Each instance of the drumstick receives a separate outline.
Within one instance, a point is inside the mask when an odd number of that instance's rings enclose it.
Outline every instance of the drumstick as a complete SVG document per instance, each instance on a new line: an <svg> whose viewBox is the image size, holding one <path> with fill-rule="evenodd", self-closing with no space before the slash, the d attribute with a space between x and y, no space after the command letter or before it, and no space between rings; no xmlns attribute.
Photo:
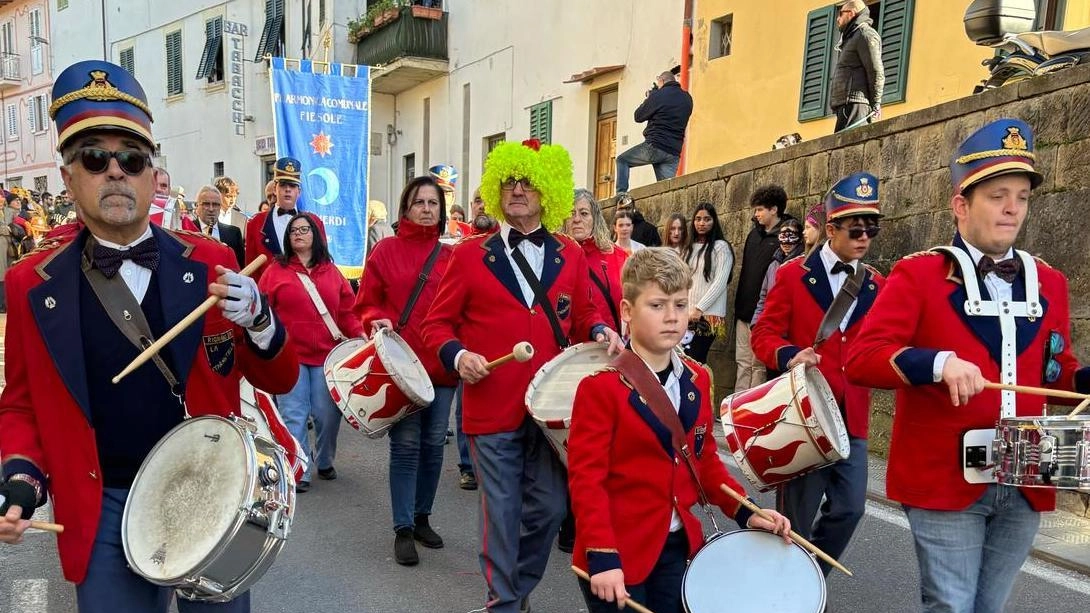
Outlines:
<svg viewBox="0 0 1090 613"><path fill-rule="evenodd" d="M189 314L143 351L116 376L111 380L115 385L123 378L148 361L166 345L188 327L195 322L222 299L216 295L211 295ZM259 254L252 262L240 271L241 275L248 276L252 274L266 262L267 258L264 254Z"/></svg>
<svg viewBox="0 0 1090 613"><path fill-rule="evenodd" d="M64 526L60 524L31 520L30 524L30 528L32 528L54 533L58 534L64 532Z"/></svg>
<svg viewBox="0 0 1090 613"><path fill-rule="evenodd" d="M983 384L986 389L1007 390L1022 393L1063 398L1085 400L1090 399L1090 395L1069 391L1019 385L995 383L987 381Z"/></svg>
<svg viewBox="0 0 1090 613"><path fill-rule="evenodd" d="M625 600L625 605L640 613L653 613L650 609L635 601L630 598ZM574 573L583 580L590 581L590 576L584 571L576 566L572 565L571 568Z"/></svg>
<svg viewBox="0 0 1090 613"><path fill-rule="evenodd" d="M1075 417L1090 405L1090 394L1083 401L1078 404L1072 412L1068 414L1068 417Z"/></svg>
<svg viewBox="0 0 1090 613"><path fill-rule="evenodd" d="M853 576L852 572L842 565L836 560L798 534L794 530L790 530L790 537L797 543L827 563L848 575ZM720 484L721 489L741 504L758 516L768 521L773 521L771 517L762 509L724 484Z"/></svg>
<svg viewBox="0 0 1090 613"><path fill-rule="evenodd" d="M487 363L486 368L490 370L513 360L520 362L524 362L530 359L534 355L534 350L531 344L527 342L520 342L513 346L512 352L508 354Z"/></svg>

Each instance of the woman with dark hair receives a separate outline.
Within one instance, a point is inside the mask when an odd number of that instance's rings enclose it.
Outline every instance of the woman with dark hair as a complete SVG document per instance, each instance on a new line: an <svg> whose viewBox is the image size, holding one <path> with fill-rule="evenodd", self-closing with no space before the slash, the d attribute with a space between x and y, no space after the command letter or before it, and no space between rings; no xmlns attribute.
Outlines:
<svg viewBox="0 0 1090 613"><path fill-rule="evenodd" d="M441 475L447 429L457 378L443 367L435 352L427 350L421 334L421 325L435 297L453 251L451 246L440 242L440 233L447 224L441 187L432 176L421 176L409 182L401 193L396 234L377 243L368 257L353 310L366 328L373 331L383 328L395 330L416 354L429 376L435 391L434 401L427 407L402 419L389 430L390 446L389 480L394 532L394 558L399 565L415 565L420 561L414 541L428 548L443 548L443 539L430 527L429 519ZM410 304L418 284L420 288L416 301Z"/></svg>
<svg viewBox="0 0 1090 613"><path fill-rule="evenodd" d="M688 238L688 231L686 217L680 213L674 213L669 217L666 225L663 231L662 244L664 247L668 247L683 255Z"/></svg>
<svg viewBox="0 0 1090 613"><path fill-rule="evenodd" d="M351 309L354 297L348 282L330 258L324 236L310 213L297 213L289 220L283 239L284 251L262 274L258 286L286 328L300 363L299 377L291 391L277 397L279 411L288 429L308 453L311 461L306 474L297 485L297 492L307 492L316 465L319 478L329 481L336 478L334 462L341 415L329 394L323 369L325 359L331 350L345 338L364 336L363 328ZM307 443L307 417L314 417L317 444L314 449Z"/></svg>
<svg viewBox="0 0 1090 613"><path fill-rule="evenodd" d="M689 329L692 334L687 336L688 342L684 344L686 354L702 363L706 362L708 352L715 337L725 337L728 286L734 262L733 250L724 237L714 205L705 202L697 205L689 230L690 237L683 254L693 274L693 283L689 293Z"/></svg>

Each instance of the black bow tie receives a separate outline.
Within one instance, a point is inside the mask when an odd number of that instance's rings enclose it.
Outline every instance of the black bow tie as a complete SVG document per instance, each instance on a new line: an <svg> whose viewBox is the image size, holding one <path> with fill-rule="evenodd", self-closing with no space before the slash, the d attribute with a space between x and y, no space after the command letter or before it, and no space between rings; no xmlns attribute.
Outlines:
<svg viewBox="0 0 1090 613"><path fill-rule="evenodd" d="M515 249L523 240L527 240L539 247L543 245L549 233L542 227L540 226L535 230L527 234L511 228L508 239L511 249Z"/></svg>
<svg viewBox="0 0 1090 613"><path fill-rule="evenodd" d="M855 274L855 268L850 264L839 261L837 261L832 267L831 271L833 275L837 274L841 272L847 273L850 276Z"/></svg>
<svg viewBox="0 0 1090 613"><path fill-rule="evenodd" d="M149 238L137 244L126 250L115 249L98 244L94 245L93 252L94 265L108 278L113 278L117 273L124 260L128 259L138 265L153 271L157 269L160 259L157 241L153 238Z"/></svg>
<svg viewBox="0 0 1090 613"><path fill-rule="evenodd" d="M277 210L277 215L294 215L297 213L296 209L282 209L278 207Z"/></svg>
<svg viewBox="0 0 1090 613"><path fill-rule="evenodd" d="M978 262L977 267L979 274L984 277L993 272L999 277L1008 283L1013 283L1014 280L1022 270L1022 263L1020 259L1016 257L1004 260L996 263L990 256L985 255Z"/></svg>

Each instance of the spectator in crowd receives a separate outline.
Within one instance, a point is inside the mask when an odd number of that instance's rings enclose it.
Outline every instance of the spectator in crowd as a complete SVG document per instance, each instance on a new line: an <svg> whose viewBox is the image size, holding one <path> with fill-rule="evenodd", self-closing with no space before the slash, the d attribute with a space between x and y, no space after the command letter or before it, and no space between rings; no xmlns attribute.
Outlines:
<svg viewBox="0 0 1090 613"><path fill-rule="evenodd" d="M0 313L6 313L6 299L4 289L4 277L8 268L19 256L21 238L25 236L25 231L21 227L14 223L18 211L10 205L11 200L6 200L2 205L0 224Z"/></svg>
<svg viewBox="0 0 1090 613"><path fill-rule="evenodd" d="M689 321L688 328L692 335L686 335L688 342L684 344L685 354L702 363L706 363L709 350L715 338L726 338L727 293L734 263L733 247L725 239L714 205L705 202L697 205L689 231L690 239L682 255L692 271L693 283L689 290Z"/></svg>
<svg viewBox="0 0 1090 613"><path fill-rule="evenodd" d="M244 250L243 239L240 228L220 220L222 207L221 201L223 191L216 185L205 185L198 191L196 205L196 223L198 227L198 231L219 241L228 246L234 252L239 267L244 266Z"/></svg>
<svg viewBox="0 0 1090 613"><path fill-rule="evenodd" d="M270 203L266 200L262 200L258 206L258 212L261 213L268 212L271 207Z"/></svg>
<svg viewBox="0 0 1090 613"><path fill-rule="evenodd" d="M265 201L269 206L270 208L276 205L277 201L276 179L267 182L264 189Z"/></svg>
<svg viewBox="0 0 1090 613"><path fill-rule="evenodd" d="M824 227L825 214L823 205L818 205L813 206L806 215L803 233L804 241L804 253L808 254L818 247L824 237L823 229Z"/></svg>
<svg viewBox="0 0 1090 613"><path fill-rule="evenodd" d="M479 187L474 193L472 204L472 218L473 234L486 234L498 230L499 226L499 222L494 218L488 215L485 209L485 203L480 194Z"/></svg>
<svg viewBox="0 0 1090 613"><path fill-rule="evenodd" d="M457 238L462 238L473 234L473 227L469 224L465 222L465 209L459 205L454 205L450 207L451 217L447 223L447 232L449 236Z"/></svg>
<svg viewBox="0 0 1090 613"><path fill-rule="evenodd" d="M55 227L76 221L77 217L74 205L67 197L67 192L63 191L57 196L50 218L50 225Z"/></svg>
<svg viewBox="0 0 1090 613"><path fill-rule="evenodd" d="M809 252L803 243L802 237L804 232L799 221L793 218L785 220L781 225L778 236L780 248L774 255L765 275L760 292L760 297L751 324L751 329L756 325L759 318L764 309L767 295L775 283L777 271L784 262ZM770 368L766 368L766 376L769 379L780 375L780 371Z"/></svg>
<svg viewBox="0 0 1090 613"><path fill-rule="evenodd" d="M747 236L743 250L741 269L735 300L736 355L737 369L735 392L743 391L764 382L766 370L754 357L750 342L751 325L760 295L760 290L767 270L775 254L780 248L778 239L779 225L786 216L787 194L780 185L766 185L758 188L750 198L754 226Z"/></svg>
<svg viewBox="0 0 1090 613"><path fill-rule="evenodd" d="M243 237L245 232L247 217L237 205L239 190L237 182L228 176L215 177L213 184L219 191L222 197L221 209L218 214L218 219L220 223L231 225L239 229Z"/></svg>
<svg viewBox="0 0 1090 613"><path fill-rule="evenodd" d="M632 232L632 238L643 245L648 247L661 245L661 240L658 229L654 225L647 221L642 213L638 211L632 198L625 198L618 203L617 211L625 211L631 214L632 223L633 227Z"/></svg>
<svg viewBox="0 0 1090 613"><path fill-rule="evenodd" d="M684 215L680 213L674 213L668 219L664 231L662 245L670 248L681 254L683 254L688 238L688 234L687 221Z"/></svg>
<svg viewBox="0 0 1090 613"><path fill-rule="evenodd" d="M881 118L881 104L885 80L880 35L873 27L869 8L863 0L849 0L839 5L836 21L841 33L838 59L832 75L829 93L830 106L836 116L835 133Z"/></svg>
<svg viewBox="0 0 1090 613"><path fill-rule="evenodd" d="M681 88L672 72L666 71L657 76L653 88L647 92L645 101L635 110L634 119L637 123L648 122L643 132L644 141L616 156L616 188L619 203L625 199L629 186L629 168L652 164L657 182L676 175L687 125L693 109L693 103L691 95Z"/></svg>
<svg viewBox="0 0 1090 613"><path fill-rule="evenodd" d="M394 236L394 231L387 220L388 214L386 206L382 201L376 200L369 200L367 209L368 215L367 248L369 254L379 241L388 237Z"/></svg>
<svg viewBox="0 0 1090 613"><path fill-rule="evenodd" d="M632 239L633 215L630 211L624 210L618 210L614 216L614 225L615 245L619 248L627 255L631 254L646 247L645 245Z"/></svg>
<svg viewBox="0 0 1090 613"><path fill-rule="evenodd" d="M366 329L376 332L380 329L396 330L421 361L435 390L434 400L429 406L403 418L389 430L390 446L389 480L394 532L394 559L400 565L416 565L419 559L414 540L429 548L442 548L445 542L430 525L429 519L442 472L444 448L457 378L442 365L437 354L426 347L421 335L421 325L434 299L451 257L452 247L439 241L441 230L447 223L441 188L434 178L424 175L409 182L400 196L397 234L378 243L367 260L354 310Z"/></svg>
<svg viewBox="0 0 1090 613"><path fill-rule="evenodd" d="M573 213L567 223L568 232L582 247L587 259L592 283L592 294L598 303L601 318L617 330L621 330L620 307L622 292L620 281L622 268L629 254L611 243L608 225L592 192L583 188L575 190Z"/></svg>
<svg viewBox="0 0 1090 613"><path fill-rule="evenodd" d="M337 473L334 465L341 415L328 391L324 370L324 361L331 350L345 338L365 336L361 322L352 312L354 296L348 282L331 259L322 230L313 216L306 213L296 213L290 217L283 236L284 250L264 271L258 285L287 329L300 363L298 377L292 391L277 396L278 409L289 431L299 442L312 460L303 478L297 485L297 492L309 491L316 466L318 477L324 480L336 479ZM316 438L314 447L309 446L307 418L313 418Z"/></svg>

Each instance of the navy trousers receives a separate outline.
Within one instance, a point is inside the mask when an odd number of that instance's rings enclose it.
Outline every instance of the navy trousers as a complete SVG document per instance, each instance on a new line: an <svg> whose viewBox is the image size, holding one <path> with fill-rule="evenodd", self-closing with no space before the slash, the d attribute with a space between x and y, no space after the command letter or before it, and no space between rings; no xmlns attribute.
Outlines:
<svg viewBox="0 0 1090 613"><path fill-rule="evenodd" d="M669 534L660 556L647 579L639 584L625 586L631 598L656 613L683 613L681 591L689 553L689 543L684 529ZM579 578L579 584L587 604L589 613L614 613L618 611L616 603L610 603L600 599L591 592L589 582Z"/></svg>

